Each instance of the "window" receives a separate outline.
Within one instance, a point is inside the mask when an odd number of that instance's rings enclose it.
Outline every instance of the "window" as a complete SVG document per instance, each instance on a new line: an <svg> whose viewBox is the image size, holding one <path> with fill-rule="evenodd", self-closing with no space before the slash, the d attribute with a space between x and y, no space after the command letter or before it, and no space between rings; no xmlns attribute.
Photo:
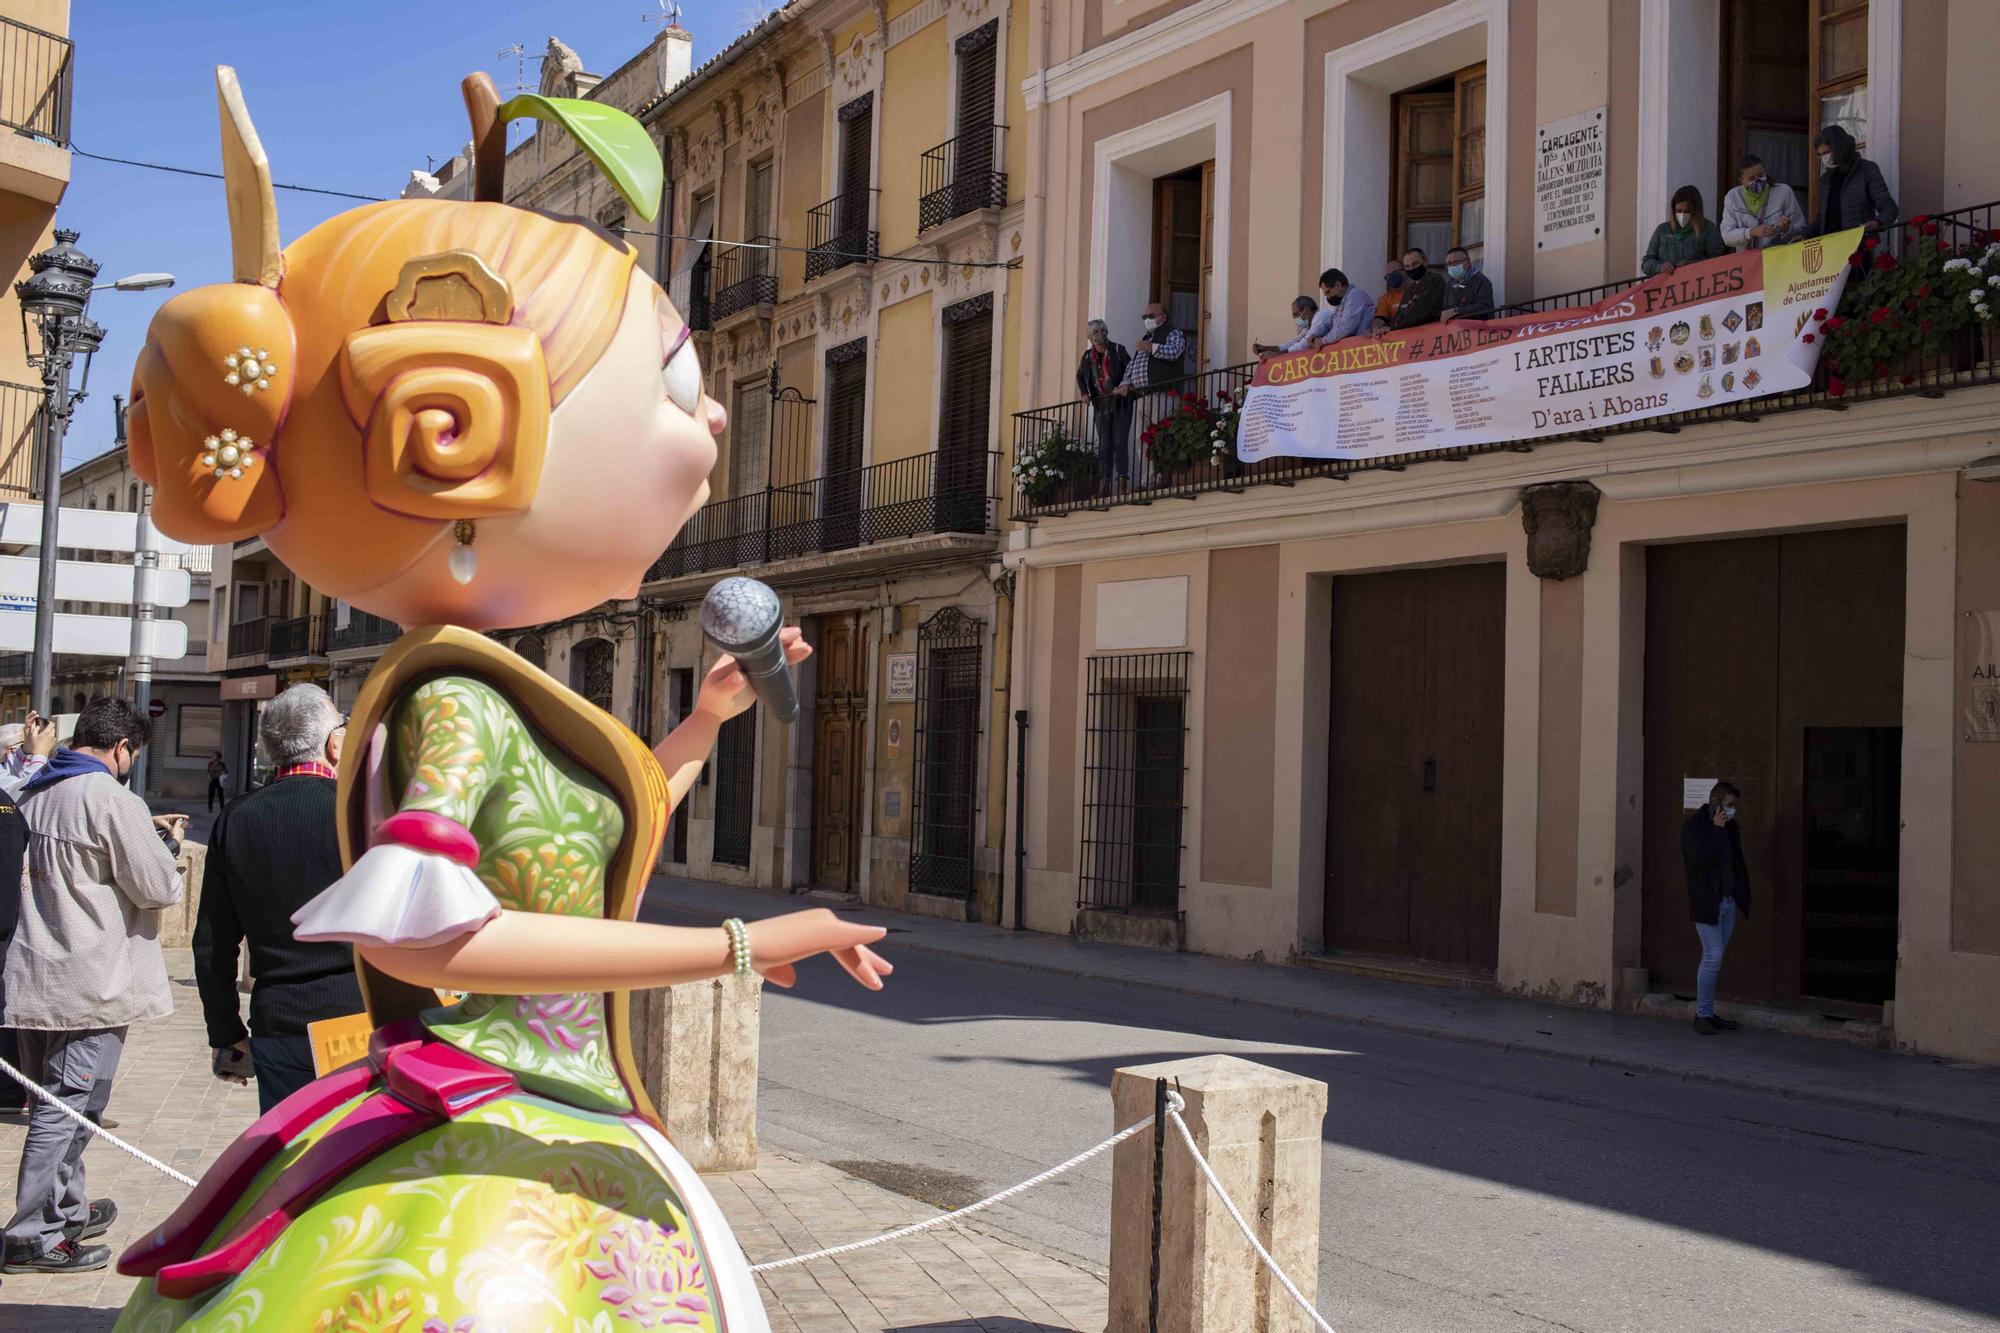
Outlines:
<svg viewBox="0 0 2000 1333"><path fill-rule="evenodd" d="M1187 682L1192 653L1180 652L1089 658L1081 896L1081 907L1142 912L1178 912L1180 899L1184 803Z"/></svg>
<svg viewBox="0 0 2000 1333"><path fill-rule="evenodd" d="M1772 180L1790 185L1804 201L1816 173L1813 169L1809 48L1810 0L1725 0L1722 15L1722 56L1723 122L1717 178L1723 193L1735 186L1739 173L1737 165L1747 153L1761 157ZM1720 199L1711 206L1720 214Z"/></svg>
<svg viewBox="0 0 2000 1333"><path fill-rule="evenodd" d="M750 165L746 180L744 231L746 239L770 239L772 235L773 184L773 160L767 157ZM765 249L744 252L744 272L746 276L761 276L769 272L771 252Z"/></svg>
<svg viewBox="0 0 2000 1333"><path fill-rule="evenodd" d="M1814 31L1811 46L1815 119L1819 128L1838 124L1855 138L1858 150L1865 153L1868 137L1867 65L1868 55L1868 0L1816 0Z"/></svg>
<svg viewBox="0 0 2000 1333"><path fill-rule="evenodd" d="M994 303L989 293L948 307L943 312L943 351L940 432L934 478L934 530L941 532L982 532L987 529L986 488L991 430L990 413Z"/></svg>
<svg viewBox="0 0 2000 1333"><path fill-rule="evenodd" d="M263 601L263 588L261 584L236 584L235 595L235 605L236 613L233 623L242 624L261 618Z"/></svg>
<svg viewBox="0 0 2000 1333"><path fill-rule="evenodd" d="M872 180L873 119L871 92L846 104L839 110L839 177L840 183L839 230L843 239L869 230L868 204Z"/></svg>
<svg viewBox="0 0 2000 1333"><path fill-rule="evenodd" d="M595 638L582 641L572 648L570 658L570 688L600 709L609 712L613 702L616 647L607 640Z"/></svg>
<svg viewBox="0 0 2000 1333"><path fill-rule="evenodd" d="M1004 206L1004 187L995 191L996 68L999 24L997 18L959 38L957 45L958 95L955 160L953 164L954 217L979 208Z"/></svg>
<svg viewBox="0 0 2000 1333"><path fill-rule="evenodd" d="M768 443L768 414L771 388L768 377L740 382L734 389L728 426L729 468L729 498L749 495L764 488Z"/></svg>
<svg viewBox="0 0 2000 1333"><path fill-rule="evenodd" d="M1391 259L1412 248L1421 249L1435 263L1454 245L1466 248L1476 260L1481 256L1485 233L1484 188L1486 75L1483 62L1425 87L1405 91L1394 98L1394 184L1391 194Z"/></svg>
<svg viewBox="0 0 2000 1333"><path fill-rule="evenodd" d="M827 352L828 409L822 507L824 550L843 549L856 545L859 539L859 514L861 502L867 379L866 340L855 340Z"/></svg>
<svg viewBox="0 0 2000 1333"><path fill-rule="evenodd" d="M209 757L223 750L221 705L201 705L181 704L177 710L177 721L175 753L179 757Z"/></svg>
<svg viewBox="0 0 2000 1333"><path fill-rule="evenodd" d="M709 329L712 324L710 307L713 252L711 247L704 243L712 233L715 204L713 193L698 197L696 204L697 215L708 222L696 232L698 239L691 243L692 261L689 276L689 294L686 308L689 325L698 330Z"/></svg>
<svg viewBox="0 0 2000 1333"><path fill-rule="evenodd" d="M754 783L757 709L753 708L725 722L718 733L714 766L715 802L713 860L718 863L747 868L750 862L752 814Z"/></svg>
<svg viewBox="0 0 2000 1333"><path fill-rule="evenodd" d="M539 670L546 668L546 645L539 635L529 635L516 642L513 649L522 659Z"/></svg>
<svg viewBox="0 0 2000 1333"><path fill-rule="evenodd" d="M1202 365L1212 267L1214 162L1210 161L1155 180L1152 297L1166 306L1174 326L1189 338L1183 366L1189 374Z"/></svg>
<svg viewBox="0 0 2000 1333"><path fill-rule="evenodd" d="M976 832L977 792L976 765L979 736L982 621L964 614L958 607L946 607L919 627L918 690L915 720L915 775L909 884L915 891L966 897L972 893Z"/></svg>

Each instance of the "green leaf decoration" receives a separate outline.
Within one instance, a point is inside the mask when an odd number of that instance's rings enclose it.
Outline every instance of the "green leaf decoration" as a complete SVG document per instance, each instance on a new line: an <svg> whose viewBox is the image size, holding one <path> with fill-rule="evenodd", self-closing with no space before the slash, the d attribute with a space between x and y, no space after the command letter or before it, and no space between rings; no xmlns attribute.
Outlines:
<svg viewBox="0 0 2000 1333"><path fill-rule="evenodd" d="M605 174L639 217L650 222L656 218L663 186L663 168L657 148L637 119L623 111L594 101L548 97L524 92L505 102L497 113L503 122L525 117L551 122L567 131Z"/></svg>

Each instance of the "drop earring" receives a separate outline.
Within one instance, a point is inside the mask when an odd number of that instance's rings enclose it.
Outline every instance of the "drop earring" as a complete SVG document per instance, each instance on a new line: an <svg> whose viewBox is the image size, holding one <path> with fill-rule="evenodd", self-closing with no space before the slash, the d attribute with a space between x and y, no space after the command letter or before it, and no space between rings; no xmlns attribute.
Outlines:
<svg viewBox="0 0 2000 1333"><path fill-rule="evenodd" d="M449 569L454 579L461 585L469 585L477 573L478 558L473 546L477 534L475 525L471 520L462 519L455 521L454 530L455 544L449 555Z"/></svg>

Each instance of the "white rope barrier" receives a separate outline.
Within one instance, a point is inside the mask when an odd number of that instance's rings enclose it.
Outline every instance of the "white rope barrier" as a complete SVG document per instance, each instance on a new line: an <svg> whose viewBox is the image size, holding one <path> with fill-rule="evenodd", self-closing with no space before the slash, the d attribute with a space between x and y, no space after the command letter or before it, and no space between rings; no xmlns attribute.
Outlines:
<svg viewBox="0 0 2000 1333"><path fill-rule="evenodd" d="M196 1187L197 1181L152 1157L147 1153L106 1130L47 1091L21 1071L0 1058L0 1070L22 1085L30 1095L55 1108L65 1116L112 1145L190 1189Z"/></svg>
<svg viewBox="0 0 2000 1333"><path fill-rule="evenodd" d="M952 1223L1018 1195L1084 1163L1150 1127L1154 1121L1149 1117L1123 1129L1110 1138L1056 1166L985 1199L875 1237L751 1266L752 1273L766 1272L870 1248ZM1168 1091L1169 1111L1177 1111L1184 1103L1177 1093Z"/></svg>
<svg viewBox="0 0 2000 1333"><path fill-rule="evenodd" d="M1179 1098L1171 1099L1167 1114L1177 1129L1193 1159L1256 1254L1294 1300L1325 1333L1337 1333L1303 1295L1257 1238L1199 1150L1187 1125L1180 1115Z"/></svg>

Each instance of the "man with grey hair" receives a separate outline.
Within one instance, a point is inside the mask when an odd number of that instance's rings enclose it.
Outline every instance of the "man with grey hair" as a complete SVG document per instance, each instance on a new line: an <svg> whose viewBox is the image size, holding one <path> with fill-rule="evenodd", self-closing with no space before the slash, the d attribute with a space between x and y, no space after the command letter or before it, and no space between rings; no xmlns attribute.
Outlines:
<svg viewBox="0 0 2000 1333"><path fill-rule="evenodd" d="M212 830L194 943L196 976L218 1077L242 1081L230 1066L247 1052L257 1080L261 1114L315 1078L308 1023L361 1012L363 1006L348 945L296 941L291 916L343 873L336 829L336 773L345 736L345 719L322 688L303 683L288 689L265 707L260 724L260 743L274 771L271 783L224 808ZM253 984L247 1031L239 1009L236 981L238 950L247 939Z"/></svg>
<svg viewBox="0 0 2000 1333"><path fill-rule="evenodd" d="M1110 489L1116 480L1121 486L1129 477L1129 457L1127 447L1133 404L1115 391L1124 379L1131 359L1128 349L1111 340L1105 320L1093 319L1086 324L1086 347L1077 370L1076 380L1083 397L1092 404L1100 488Z"/></svg>

